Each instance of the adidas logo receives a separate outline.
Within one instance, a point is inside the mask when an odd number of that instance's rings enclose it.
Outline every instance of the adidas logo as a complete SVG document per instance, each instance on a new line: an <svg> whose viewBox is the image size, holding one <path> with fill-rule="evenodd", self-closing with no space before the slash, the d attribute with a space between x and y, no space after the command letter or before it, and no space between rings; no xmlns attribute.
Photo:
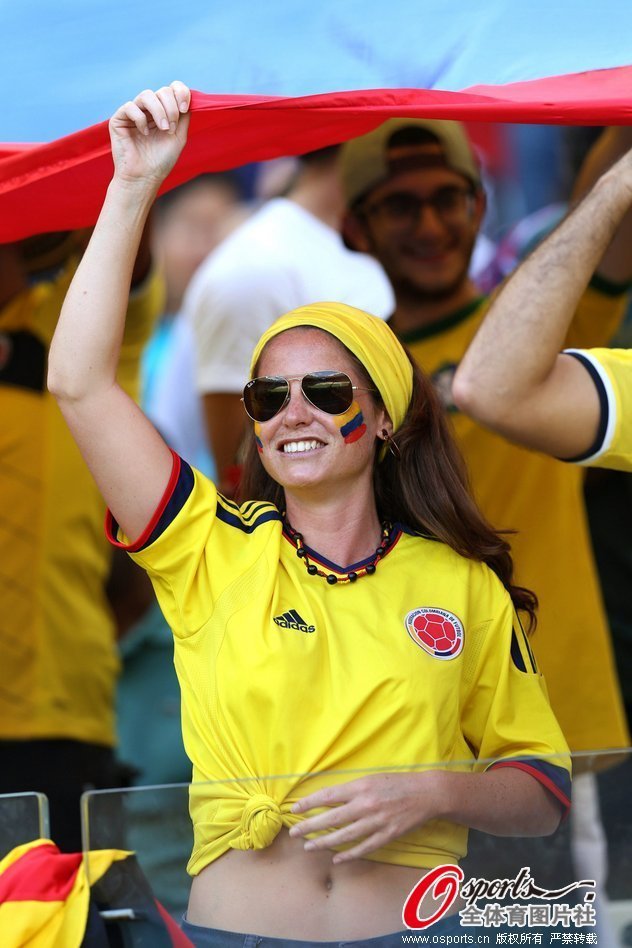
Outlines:
<svg viewBox="0 0 632 948"><path fill-rule="evenodd" d="M307 633L311 633L315 632L315 625L307 625L295 609L273 618L273 621L282 628L291 629Z"/></svg>

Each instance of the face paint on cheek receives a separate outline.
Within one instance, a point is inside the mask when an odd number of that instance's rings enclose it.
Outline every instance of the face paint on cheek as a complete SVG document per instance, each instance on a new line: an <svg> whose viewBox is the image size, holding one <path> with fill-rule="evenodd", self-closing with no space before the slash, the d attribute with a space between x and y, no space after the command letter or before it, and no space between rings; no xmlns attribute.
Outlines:
<svg viewBox="0 0 632 948"><path fill-rule="evenodd" d="M263 447L262 443L260 439L261 428L259 422L254 422L254 433L256 445L259 454L263 453Z"/></svg>
<svg viewBox="0 0 632 948"><path fill-rule="evenodd" d="M350 407L344 414L335 417L335 421L346 444L351 444L358 441L366 432L366 426L364 422L362 411L357 401L353 401Z"/></svg>

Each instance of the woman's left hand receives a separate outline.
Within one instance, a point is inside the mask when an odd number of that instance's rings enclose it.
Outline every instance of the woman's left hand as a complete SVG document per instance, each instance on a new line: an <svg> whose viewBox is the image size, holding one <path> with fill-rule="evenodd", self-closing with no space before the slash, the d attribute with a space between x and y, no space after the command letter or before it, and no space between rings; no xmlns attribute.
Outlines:
<svg viewBox="0 0 632 948"><path fill-rule="evenodd" d="M322 789L299 800L292 808L293 813L303 813L313 808L328 807L325 812L309 817L290 829L290 837L302 837L313 832L332 830L305 842L305 850L323 850L361 840L359 844L334 855L333 862L340 863L365 856L430 820L440 816L442 771L428 771L421 773L388 773L365 776L346 783Z"/></svg>

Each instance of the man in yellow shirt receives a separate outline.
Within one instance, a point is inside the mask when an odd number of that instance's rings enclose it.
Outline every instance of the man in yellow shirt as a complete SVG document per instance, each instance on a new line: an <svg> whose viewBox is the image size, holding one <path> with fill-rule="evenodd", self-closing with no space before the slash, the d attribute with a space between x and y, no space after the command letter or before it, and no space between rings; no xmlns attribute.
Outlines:
<svg viewBox="0 0 632 948"><path fill-rule="evenodd" d="M342 175L348 211L345 226L346 239L356 248L373 254L383 265L395 291L396 305L389 323L434 383L451 418L478 503L494 527L517 531L511 538L517 582L535 591L539 599L539 621L532 642L547 683L553 708L573 752L628 746L629 737L587 525L580 469L515 445L484 428L459 411L452 392L453 377L490 305L467 273L474 245L486 207L479 169L462 127L456 123L402 118L390 120L368 134L345 144L342 150ZM627 283L632 276L628 222L627 218L601 259L590 285L578 295L566 345L580 348L607 344L625 311ZM577 184L586 191L627 145L627 131L608 130L586 159ZM575 840L591 834L590 825L595 821L594 786L588 778L576 781L572 823Z"/></svg>
<svg viewBox="0 0 632 948"><path fill-rule="evenodd" d="M479 504L494 526L518 531L512 539L517 581L535 591L540 600L539 623L532 641L549 686L552 704L573 751L626 746L628 739L606 623L589 540L582 494L581 471L515 445L485 429L457 410L452 391L452 377L490 306L468 275L469 260L486 205L479 169L461 125L413 119L395 119L342 147L342 174L349 212L346 224L347 238L358 248L373 253L383 265L395 290L396 306L390 324L425 371L433 378L453 422ZM632 257L627 240L627 220L602 257L591 285L575 297L575 315L565 343L576 348L607 344L625 310L625 283L632 275ZM622 133L610 130L584 165L581 184L586 189L622 146Z"/></svg>
<svg viewBox="0 0 632 948"><path fill-rule="evenodd" d="M84 788L121 785L123 777L114 757L114 684L118 669L114 628L105 592L111 557L102 530L105 508L91 477L46 386L45 371L48 349L63 299L79 261L79 245L73 234L40 237L0 248L0 520L0 582L2 613L0 624L0 792L41 791L50 798L52 838L65 850L80 849L79 798ZM129 323L123 344L120 380L130 393L137 394L139 359L161 305L161 283L150 273L147 241L138 257L129 307Z"/></svg>

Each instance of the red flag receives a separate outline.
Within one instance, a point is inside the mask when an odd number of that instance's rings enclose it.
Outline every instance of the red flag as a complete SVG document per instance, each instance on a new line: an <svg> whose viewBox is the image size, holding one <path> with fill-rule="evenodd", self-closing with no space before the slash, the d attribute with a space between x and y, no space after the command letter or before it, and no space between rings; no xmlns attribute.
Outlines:
<svg viewBox="0 0 632 948"><path fill-rule="evenodd" d="M392 115L423 116L474 121L567 124L632 124L632 107L629 91L632 86L632 67L622 67L497 86L479 86L460 92L396 89L339 92L297 98L193 93L190 138L176 167L163 186L163 192L205 171L216 171L284 155L297 154L364 134ZM13 241L37 232L79 228L95 223L112 170L106 122L50 143L24 149L0 159L0 241Z"/></svg>

